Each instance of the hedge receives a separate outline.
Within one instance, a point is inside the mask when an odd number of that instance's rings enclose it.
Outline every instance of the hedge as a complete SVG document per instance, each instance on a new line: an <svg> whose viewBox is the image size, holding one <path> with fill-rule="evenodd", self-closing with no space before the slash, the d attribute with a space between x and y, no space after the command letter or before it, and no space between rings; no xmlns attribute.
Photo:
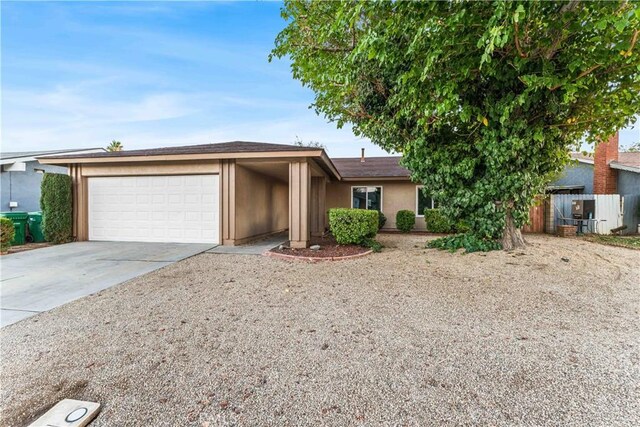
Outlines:
<svg viewBox="0 0 640 427"><path fill-rule="evenodd" d="M15 236L15 228L13 223L11 219L4 217L0 217L0 252L5 253L11 247L11 243Z"/></svg>
<svg viewBox="0 0 640 427"><path fill-rule="evenodd" d="M374 210L339 208L334 208L329 210L329 221L330 229L338 244L364 244L367 240L375 237L378 231L379 219L378 211Z"/></svg>
<svg viewBox="0 0 640 427"><path fill-rule="evenodd" d="M45 173L41 185L41 197L40 204L43 216L42 223L43 232L46 240L55 244L71 242L72 238L72 181L70 176L61 174Z"/></svg>
<svg viewBox="0 0 640 427"><path fill-rule="evenodd" d="M415 212L408 210L399 210L396 215L396 228L402 232L407 233L411 231L415 225Z"/></svg>

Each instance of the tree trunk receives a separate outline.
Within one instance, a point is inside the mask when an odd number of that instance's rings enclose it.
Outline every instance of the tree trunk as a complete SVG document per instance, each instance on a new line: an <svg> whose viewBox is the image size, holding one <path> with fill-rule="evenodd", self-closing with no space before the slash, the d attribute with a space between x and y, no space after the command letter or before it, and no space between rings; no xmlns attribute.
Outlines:
<svg viewBox="0 0 640 427"><path fill-rule="evenodd" d="M506 251L509 251L517 249L525 249L526 243L519 228L516 227L513 216L512 211L512 204L505 207L505 225L503 233L502 242L503 249Z"/></svg>

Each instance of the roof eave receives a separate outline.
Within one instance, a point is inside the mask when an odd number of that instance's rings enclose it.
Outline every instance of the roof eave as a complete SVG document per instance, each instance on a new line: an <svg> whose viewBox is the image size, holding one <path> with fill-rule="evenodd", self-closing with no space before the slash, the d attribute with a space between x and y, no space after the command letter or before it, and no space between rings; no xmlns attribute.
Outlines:
<svg viewBox="0 0 640 427"><path fill-rule="evenodd" d="M408 181L412 182L410 176L368 176L356 177L351 176L347 177L342 177L342 181L348 182L363 181Z"/></svg>
<svg viewBox="0 0 640 427"><path fill-rule="evenodd" d="M342 180L342 177L335 166L333 162L323 149L320 157L321 157L322 162L326 165L326 167L330 173L331 174L338 180Z"/></svg>
<svg viewBox="0 0 640 427"><path fill-rule="evenodd" d="M576 158L572 159L575 160L579 162L580 163L588 164L590 165L594 165L594 160L588 159Z"/></svg>
<svg viewBox="0 0 640 427"><path fill-rule="evenodd" d="M617 162L611 162L610 161L609 166L614 169L632 172L636 173L640 173L640 167L622 164Z"/></svg>
<svg viewBox="0 0 640 427"><path fill-rule="evenodd" d="M4 158L0 159L0 164L9 164L19 162L23 162L40 161L38 160L54 156L59 156L64 155L60 153L54 153L52 154L45 154L34 156L32 155L28 156L14 157ZM65 155L73 155L77 152L78 153L91 153L104 152L105 150L101 148L89 148L91 149L77 150L73 151L69 151L69 154L64 154Z"/></svg>
<svg viewBox="0 0 640 427"><path fill-rule="evenodd" d="M296 150L290 151L278 151L244 152L210 153L175 154L141 155L135 155L129 156L125 155L98 157L47 157L43 158L39 157L38 161L43 164L73 164L118 163L145 162L170 161L209 160L232 159L273 158L322 157L323 150L304 151Z"/></svg>

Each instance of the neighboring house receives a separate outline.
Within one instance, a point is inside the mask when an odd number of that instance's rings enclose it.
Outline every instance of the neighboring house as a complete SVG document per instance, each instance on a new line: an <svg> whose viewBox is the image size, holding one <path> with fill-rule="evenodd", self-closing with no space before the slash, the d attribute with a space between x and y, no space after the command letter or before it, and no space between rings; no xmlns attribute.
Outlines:
<svg viewBox="0 0 640 427"><path fill-rule="evenodd" d="M623 224L628 226L627 232L636 232L640 219L638 215L638 207L640 203L640 153L632 152L619 152L619 138L617 133L606 142L598 144L593 156L587 156L574 152L572 156L576 162L566 168L563 176L551 184L548 189L549 193L566 194L619 194L624 197L623 216Z"/></svg>
<svg viewBox="0 0 640 427"><path fill-rule="evenodd" d="M74 235L79 240L143 241L168 242L203 242L216 244L235 245L288 229L292 247L304 247L309 244L310 236L323 234L327 225L327 209L334 207L354 207L383 210L388 219L386 228L395 228L395 213L402 208L420 212L433 202L420 197L417 186L410 181L408 171L398 165L398 157L339 159L331 160L321 148L249 142L229 142L225 143L141 150L52 156L39 160L45 164L69 167L74 183ZM424 229L424 220L419 216L417 229Z"/></svg>
<svg viewBox="0 0 640 427"><path fill-rule="evenodd" d="M50 150L23 152L10 152L0 153L0 164L2 168L0 177L0 211L40 211L40 186L44 172L67 174L68 170L65 166L39 164L36 158L56 154L81 154L97 152L103 152L103 149L68 149L64 150Z"/></svg>

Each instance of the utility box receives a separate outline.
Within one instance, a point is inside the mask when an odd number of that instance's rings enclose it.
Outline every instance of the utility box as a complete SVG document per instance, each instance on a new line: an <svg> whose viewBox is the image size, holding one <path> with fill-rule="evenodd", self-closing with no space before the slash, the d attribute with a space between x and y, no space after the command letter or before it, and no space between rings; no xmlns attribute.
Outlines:
<svg viewBox="0 0 640 427"><path fill-rule="evenodd" d="M572 200L572 217L575 219L591 219L595 218L595 200Z"/></svg>

